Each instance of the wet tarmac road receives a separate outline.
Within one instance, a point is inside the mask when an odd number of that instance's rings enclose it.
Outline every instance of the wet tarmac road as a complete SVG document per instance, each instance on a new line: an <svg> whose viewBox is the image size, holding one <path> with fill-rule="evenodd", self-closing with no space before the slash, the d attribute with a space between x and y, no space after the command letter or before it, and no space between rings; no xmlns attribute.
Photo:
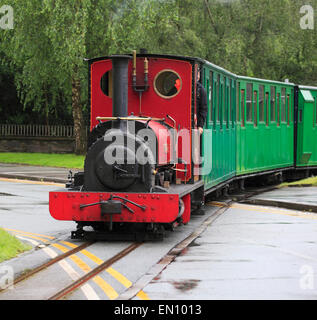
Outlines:
<svg viewBox="0 0 317 320"><path fill-rule="evenodd" d="M317 300L317 294L317 223L317 215L282 209L246 205L234 203L231 207L212 224L198 239L143 290L152 299L191 300L220 299L244 299L248 300L261 299L292 299Z"/></svg>
<svg viewBox="0 0 317 320"><path fill-rule="evenodd" d="M188 248L184 251L143 289L144 297L151 299L193 300L232 299L317 299L317 215L312 213L234 203ZM0 226L9 229L24 240L39 246L39 250L33 250L31 255L25 254L11 261L16 272L33 267L38 263L51 258L42 250L55 243L70 249L69 233L76 225L72 222L60 222L51 218L48 211L48 191L57 189L61 185L50 185L32 182L14 182L0 178ZM140 279L171 249L207 217L195 217L189 225L178 229L163 243L153 244L149 243L114 266L115 274L120 278L122 283L108 273L102 277L118 293L111 296L111 289L107 294L96 284L91 285L96 295L86 296L82 289L74 293L69 299L105 299L118 298L127 288ZM258 196L263 199L272 199L317 204L315 196L317 188L283 188ZM102 260L107 258L107 251L114 252L119 244L106 247L100 243L89 250L90 258L82 253L78 257L91 268L96 261L91 260L92 255ZM71 276L60 266L49 271L58 274L62 284ZM86 272L73 260L68 263L77 274ZM61 254L62 247L55 248L55 254ZM215 211L218 206L212 206L208 210ZM11 291L9 298L15 298ZM46 290L44 282L41 290ZM29 292L29 298L35 298ZM50 281L45 283L50 287Z"/></svg>
<svg viewBox="0 0 317 320"><path fill-rule="evenodd" d="M46 167L36 166L22 165L10 164L6 164L0 163L0 176L4 178L17 179L25 179L39 181L54 182L59 183L63 183L67 182L70 169L64 168ZM72 169L73 174L74 173L80 170L77 169Z"/></svg>

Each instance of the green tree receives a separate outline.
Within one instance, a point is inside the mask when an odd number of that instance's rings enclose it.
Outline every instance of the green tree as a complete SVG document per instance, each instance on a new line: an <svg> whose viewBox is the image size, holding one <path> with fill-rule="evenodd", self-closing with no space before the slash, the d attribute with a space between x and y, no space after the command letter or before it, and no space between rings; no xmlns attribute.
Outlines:
<svg viewBox="0 0 317 320"><path fill-rule="evenodd" d="M86 150L86 129L82 111L83 107L82 98L82 79L84 72L84 59L86 55L86 37L89 13L91 2L90 0L75 0L69 1L57 0L53 1L49 0L43 0L43 16L47 17L45 32L46 36L49 40L54 53L55 59L62 74L66 75L67 83L71 85L72 113L74 122L75 142L75 154L83 154ZM69 85L64 87L69 88Z"/></svg>
<svg viewBox="0 0 317 320"><path fill-rule="evenodd" d="M313 30L302 30L299 25L301 5L311 3L315 8L316 0L274 0L238 0L234 1L216 0L86 0L30 0L26 1L10 0L10 4L14 9L14 30L0 30L0 63L4 74L14 74L15 84L20 100L24 106L24 111L34 110L46 120L72 117L74 123L76 139L76 153L84 153L86 139L84 115L88 112L88 91L87 66L83 59L119 53L129 53L134 49L147 48L150 53L166 53L201 57L238 74L280 80L287 78L296 83L317 85L317 27ZM7 0L0 0L0 6L6 4Z"/></svg>

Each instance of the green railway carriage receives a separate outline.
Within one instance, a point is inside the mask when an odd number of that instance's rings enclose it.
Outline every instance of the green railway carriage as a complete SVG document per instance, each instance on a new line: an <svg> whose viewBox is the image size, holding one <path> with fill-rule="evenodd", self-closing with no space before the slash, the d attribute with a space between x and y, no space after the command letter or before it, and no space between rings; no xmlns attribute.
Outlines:
<svg viewBox="0 0 317 320"><path fill-rule="evenodd" d="M205 128L202 139L202 154L204 158L203 172L205 185L205 190L208 192L212 191L215 186L231 179L236 176L236 129L235 116L236 94L236 76L226 70L212 64L204 60L202 72L203 72L203 83L207 93L208 113Z"/></svg>
<svg viewBox="0 0 317 320"><path fill-rule="evenodd" d="M236 161L237 165L236 169L237 175L243 175L291 167L294 165L294 124L293 118L294 100L294 85L289 83L278 82L245 77L239 76L237 82L239 101L237 108L237 144Z"/></svg>
<svg viewBox="0 0 317 320"><path fill-rule="evenodd" d="M298 86L297 90L298 94L297 128L296 147L297 147L296 154L296 163L297 167L309 167L317 165L317 87Z"/></svg>
<svg viewBox="0 0 317 320"><path fill-rule="evenodd" d="M265 174L298 168L317 168L317 87L298 86L292 83L260 79L236 75L205 60L198 59L202 67L202 74L203 84L206 90L208 99L208 114L204 132L202 138L202 154L203 158L202 173L206 194L231 182L236 179L241 179L260 174Z"/></svg>

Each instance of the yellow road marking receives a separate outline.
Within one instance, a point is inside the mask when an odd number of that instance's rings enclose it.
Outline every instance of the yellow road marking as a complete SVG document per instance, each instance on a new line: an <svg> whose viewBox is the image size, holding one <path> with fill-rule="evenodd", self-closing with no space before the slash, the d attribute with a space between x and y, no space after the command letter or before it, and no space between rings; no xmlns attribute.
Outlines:
<svg viewBox="0 0 317 320"><path fill-rule="evenodd" d="M11 231L13 232L25 234L27 235L27 234L31 235L38 236L50 239L55 239L55 237L51 236L44 235L42 234L34 233L23 231L18 230L14 229L5 228L3 229L7 231Z"/></svg>
<svg viewBox="0 0 317 320"><path fill-rule="evenodd" d="M49 185L61 187L65 187L65 184L56 183L52 182L36 181L20 179L1 178L0 178L0 181L6 182L23 183L31 184L44 185Z"/></svg>
<svg viewBox="0 0 317 320"><path fill-rule="evenodd" d="M62 260L58 262L58 263L70 277L73 281L75 281L80 278L80 276L72 267L67 261ZM86 296L88 300L100 300L99 296L97 295L90 285L86 283L80 288ZM58 254L53 250L47 247L43 249L51 258L55 258Z"/></svg>
<svg viewBox="0 0 317 320"><path fill-rule="evenodd" d="M39 240L45 243L49 243L49 240L45 239L35 236L25 234L21 233L12 233L15 235L22 235L22 236L34 239Z"/></svg>
<svg viewBox="0 0 317 320"><path fill-rule="evenodd" d="M143 300L150 300L149 296L143 291L141 289L141 292L140 290L136 296Z"/></svg>
<svg viewBox="0 0 317 320"><path fill-rule="evenodd" d="M95 276L92 280L104 291L109 298L109 299L113 300L117 298L118 297L118 293L103 279L99 276ZM91 268L83 261L77 256L75 255L71 255L70 258L86 273L90 272ZM52 244L54 247L62 251L62 252L66 252L70 250L69 249L59 244ZM72 247L77 247L76 245L72 245Z"/></svg>
<svg viewBox="0 0 317 320"><path fill-rule="evenodd" d="M111 267L110 267L105 270L109 273L109 274L115 278L122 284L127 288L129 288L132 284L133 283L120 273Z"/></svg>
<svg viewBox="0 0 317 320"><path fill-rule="evenodd" d="M129 280L119 272L114 269L110 267L105 270L106 271L113 277L128 289L131 285L132 287L132 282ZM99 265L103 263L104 261L88 251L84 249L84 250L79 251L85 255L97 264ZM149 297L141 290L137 295L140 299L145 300L149 300ZM69 246L72 248L74 248L78 246L74 244L66 241L61 241L61 243L62 243Z"/></svg>
<svg viewBox="0 0 317 320"><path fill-rule="evenodd" d="M226 203L214 201L210 201L212 202L208 202L207 205L209 206L213 206L226 207L227 205Z"/></svg>

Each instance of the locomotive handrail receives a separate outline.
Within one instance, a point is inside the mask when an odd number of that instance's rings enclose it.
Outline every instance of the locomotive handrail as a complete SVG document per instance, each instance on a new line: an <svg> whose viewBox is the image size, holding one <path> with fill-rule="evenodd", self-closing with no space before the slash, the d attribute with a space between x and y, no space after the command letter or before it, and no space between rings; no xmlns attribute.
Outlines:
<svg viewBox="0 0 317 320"><path fill-rule="evenodd" d="M97 116L96 119L97 121L102 120L120 120L137 121L165 121L165 118L161 118L143 117L103 117Z"/></svg>
<svg viewBox="0 0 317 320"><path fill-rule="evenodd" d="M87 204L80 204L79 208L81 209L92 206L104 204L110 202L108 201L112 201L114 199L119 199L124 201L124 203L120 202L120 204L124 206L126 208L131 212L134 213L134 211L126 205L126 201L127 202L145 211L147 207L145 205L141 205L135 202L119 196L115 195L111 195L109 199L105 201L101 201L93 203Z"/></svg>

